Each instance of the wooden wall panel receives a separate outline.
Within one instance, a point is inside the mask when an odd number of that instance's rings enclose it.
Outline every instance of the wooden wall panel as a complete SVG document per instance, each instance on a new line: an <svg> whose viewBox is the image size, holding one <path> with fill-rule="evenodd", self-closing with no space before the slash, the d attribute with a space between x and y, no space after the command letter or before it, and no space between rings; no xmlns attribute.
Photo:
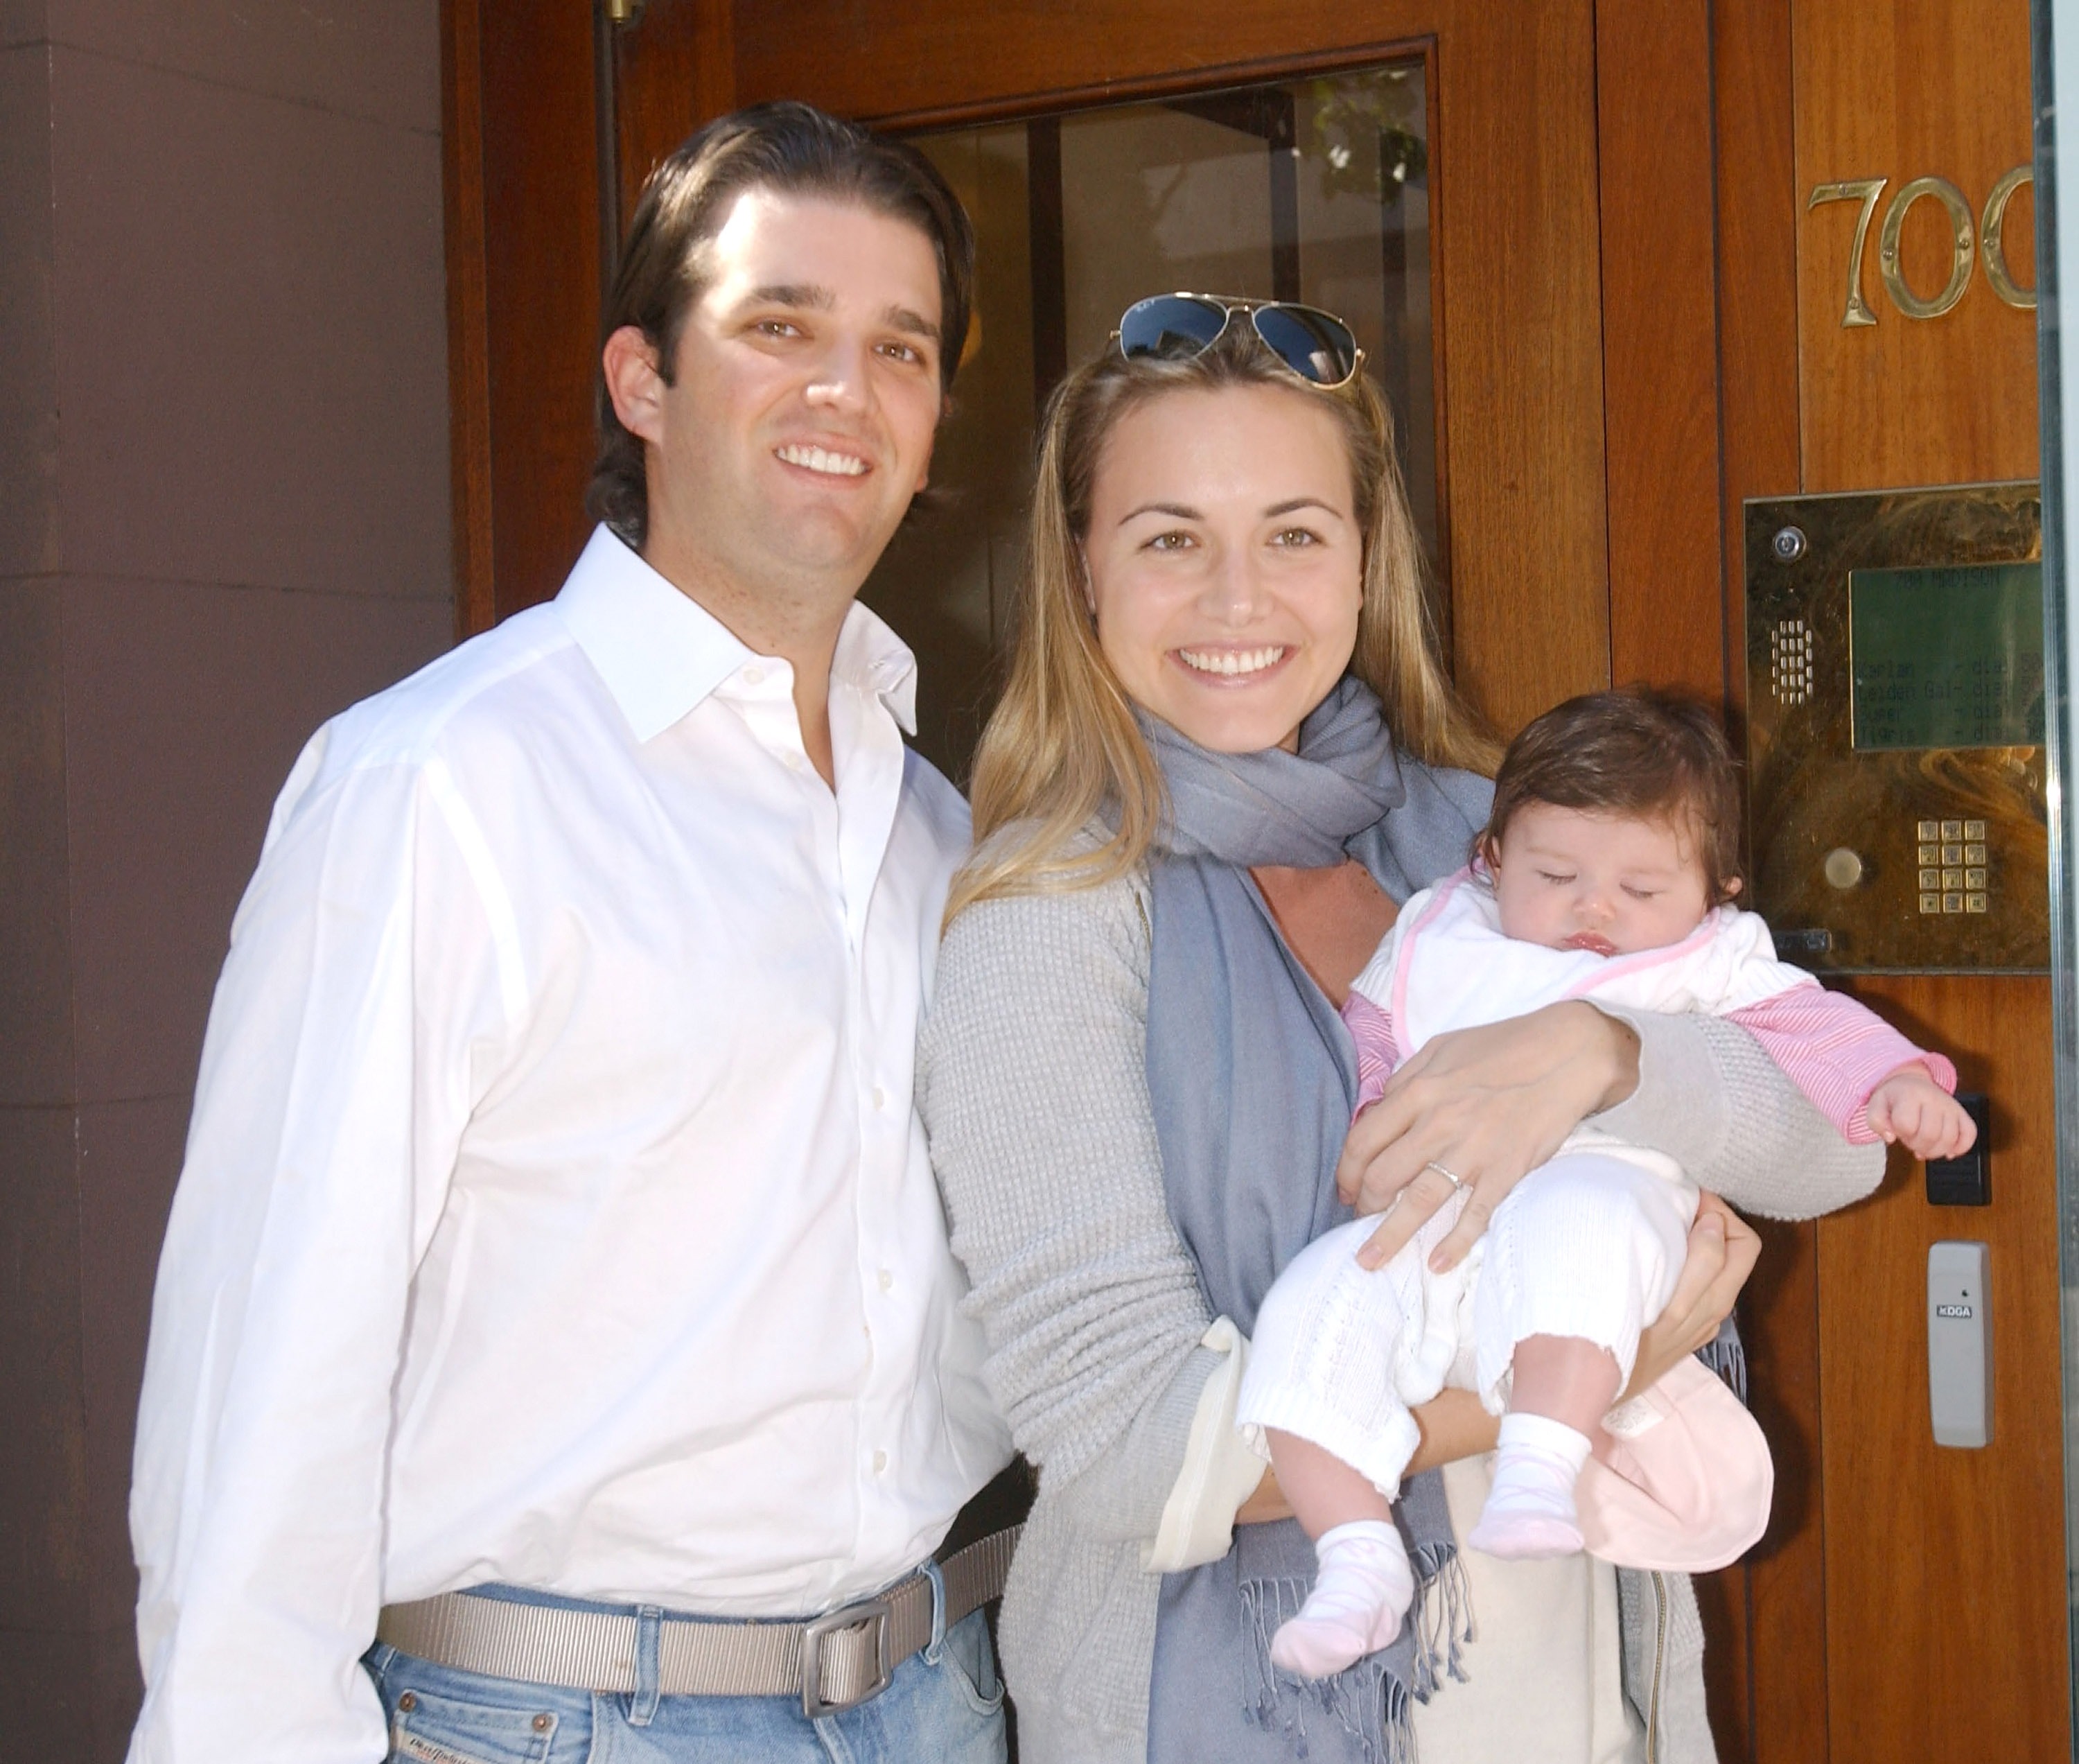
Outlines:
<svg viewBox="0 0 2079 1764"><path fill-rule="evenodd" d="M621 211L624 223L655 165L699 127L734 107L734 13L730 0L651 0L637 22L617 33L617 116Z"/></svg>
<svg viewBox="0 0 2079 1764"><path fill-rule="evenodd" d="M1596 24L1611 662L1613 680L1680 686L1717 702L1726 688L1720 496L1721 481L1711 13L1707 0L1600 0ZM1748 1588L1744 1564L1696 1581L1705 1632L1708 1699L1721 1756L1740 1759L1749 1753Z"/></svg>
<svg viewBox="0 0 2079 1764"><path fill-rule="evenodd" d="M596 376L601 251L592 10L555 0L484 6L483 18L484 203L487 214L486 310L490 388L494 560L497 617L554 594L590 530L582 505L594 450L592 403Z"/></svg>
<svg viewBox="0 0 2079 1764"><path fill-rule="evenodd" d="M1724 693L1712 94L1711 10L1707 0L1600 0L1596 23L1612 667L1615 679L1683 686L1717 701Z"/></svg>
<svg viewBox="0 0 2079 1764"><path fill-rule="evenodd" d="M490 467L492 444L485 286L486 218L483 209L481 0L441 0L444 229L447 280L452 543L458 639L487 628L494 618L492 516Z"/></svg>
<svg viewBox="0 0 2079 1764"><path fill-rule="evenodd" d="M1894 194L1912 179L1933 174L1956 184L1977 216L2001 174L2031 158L2029 9L2018 0L1800 0L1795 7L1800 316L1805 387L1803 440L1807 489L1843 490L2035 476L2037 446L2035 316L2000 301L1977 262L1960 304L1936 320L1906 318L1884 291L1879 270L1880 225ZM1869 228L1860 281L1875 325L1843 329L1847 270L1857 204L1844 201L1803 212L1809 193L1819 183L1880 177L1889 179ZM1943 287L1951 255L1950 224L1935 199L1913 207L1901 243L1908 285L1925 299ZM2033 192L2023 190L2009 210L2009 258L2022 285L2033 284Z"/></svg>
<svg viewBox="0 0 2079 1764"><path fill-rule="evenodd" d="M601 268L593 21L590 9L550 0L486 6L482 0L447 0L444 59L454 471L457 492L458 603L462 635L555 593L589 530L582 506L594 447L592 411Z"/></svg>
<svg viewBox="0 0 2079 1764"><path fill-rule="evenodd" d="M2047 979L1914 977L1861 981L1855 990L1918 1041L1951 1052L1966 1087L1993 1096L1992 1206L1968 1209L1929 1206L1920 1165L1900 1153L1877 1199L1820 1224L1831 1764L1884 1764L1912 1757L1986 1764L2069 1757L2056 1185ZM1934 1445L1926 1398L1925 1274L1926 1247L1947 1237L1990 1243L1995 1360L1993 1443L1981 1451Z"/></svg>
<svg viewBox="0 0 2079 1764"><path fill-rule="evenodd" d="M1825 1759L1828 1717L1825 1552L1822 1473L1818 1227L1756 1220L1763 1243L1763 1257L1740 1301L1740 1326L1749 1356L1751 1406L1769 1443L1776 1478L1768 1531L1746 1560L1746 1709L1730 1710L1714 1702L1711 1711L1726 1764L1818 1764ZM1745 1745L1728 1742L1743 1731Z"/></svg>
<svg viewBox="0 0 2079 1764"><path fill-rule="evenodd" d="M1713 7L1713 115L1716 129L1717 295L1721 369L1718 393L1722 471L1722 538L1728 702L1737 714L1745 699L1743 504L1751 497L1794 494L1801 488L1797 266L1798 202L1792 107L1792 0L1745 0Z"/></svg>
<svg viewBox="0 0 2079 1764"><path fill-rule="evenodd" d="M864 9L844 0L805 0L784 7L739 6L735 19L738 101L793 94L847 114L898 124L989 115L1253 77L1429 36L1437 41L1437 138L1432 144L1437 294L1441 327L1454 653L1460 681L1504 730L1609 676L1592 5L1587 0L1543 0L1500 9L1481 0L1400 0L1336 12L1303 0L1261 0L1209 8L1199 0L1143 0L1127 12L1090 0L1038 7Z"/></svg>
<svg viewBox="0 0 2079 1764"><path fill-rule="evenodd" d="M1795 180L1791 0L1747 0L1712 9L1713 112L1716 134L1717 304L1721 368L1717 400L1722 476L1721 547L1726 695L1737 744L1744 720L1743 501L1754 496L1794 494L1800 486ZM1713 1716L1723 1759L1762 1764L1802 1764L1824 1758L1826 1728L1826 1576L1820 1469L1821 1402L1816 1226L1757 1221L1765 1245L1762 1262L1741 1300L1740 1323L1750 1358L1752 1400L1776 1463L1776 1499L1768 1531L1745 1565L1745 1708L1727 1706L1739 1687L1713 1684Z"/></svg>

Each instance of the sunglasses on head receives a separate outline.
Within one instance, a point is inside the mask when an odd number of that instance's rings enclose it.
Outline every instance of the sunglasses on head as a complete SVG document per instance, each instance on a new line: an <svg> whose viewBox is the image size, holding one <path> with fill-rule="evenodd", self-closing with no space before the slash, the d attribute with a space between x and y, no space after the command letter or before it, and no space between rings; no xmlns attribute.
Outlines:
<svg viewBox="0 0 2079 1764"><path fill-rule="evenodd" d="M1337 390L1353 379L1363 362L1363 353L1346 324L1332 315L1308 306L1280 301L1258 302L1182 292L1152 296L1136 302L1125 310L1115 334L1123 357L1129 360L1151 356L1176 359L1192 359L1212 347L1224 333L1235 314L1246 314L1258 338L1296 376L1324 390Z"/></svg>

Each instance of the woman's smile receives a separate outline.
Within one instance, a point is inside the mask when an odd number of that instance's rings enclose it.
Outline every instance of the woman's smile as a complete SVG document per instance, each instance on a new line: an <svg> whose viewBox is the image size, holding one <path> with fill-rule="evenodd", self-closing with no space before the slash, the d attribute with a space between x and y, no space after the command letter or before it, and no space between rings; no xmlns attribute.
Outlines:
<svg viewBox="0 0 2079 1764"><path fill-rule="evenodd" d="M1241 649L1205 646L1178 648L1172 652L1182 665L1211 684L1230 683L1244 685L1258 683L1294 653L1291 645L1273 645Z"/></svg>

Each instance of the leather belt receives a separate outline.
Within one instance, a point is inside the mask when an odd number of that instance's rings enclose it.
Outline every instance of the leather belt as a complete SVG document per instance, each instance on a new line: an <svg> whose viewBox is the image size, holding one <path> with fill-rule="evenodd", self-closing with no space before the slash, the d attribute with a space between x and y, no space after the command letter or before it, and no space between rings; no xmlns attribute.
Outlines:
<svg viewBox="0 0 2079 1764"><path fill-rule="evenodd" d="M895 1669L932 1640L935 1594L930 1575L922 1569L877 1595L803 1621L713 1621L668 1616L659 1619L657 1676L659 1695L798 1695L809 1718L847 1710L885 1688ZM435 1665L492 1676L605 1693L634 1693L640 1619L634 1615L579 1611L452 1592L381 1611L376 1640ZM1021 1527L1011 1527L965 1547L938 1565L944 1588L946 1629L1001 1594Z"/></svg>

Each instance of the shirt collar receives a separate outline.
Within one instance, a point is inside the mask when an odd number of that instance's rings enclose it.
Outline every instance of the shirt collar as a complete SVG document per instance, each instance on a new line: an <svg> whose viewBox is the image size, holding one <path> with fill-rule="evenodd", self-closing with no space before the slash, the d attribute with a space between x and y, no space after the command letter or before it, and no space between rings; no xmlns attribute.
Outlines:
<svg viewBox="0 0 2079 1764"><path fill-rule="evenodd" d="M914 653L881 618L856 600L847 611L834 656L832 675L880 699L906 734L916 735L915 706L918 669Z"/></svg>
<svg viewBox="0 0 2079 1764"><path fill-rule="evenodd" d="M747 664L755 654L714 617L650 566L603 524L596 529L554 602L569 630L604 682L640 743L647 741L680 720ZM832 675L881 700L906 732L914 735L916 664L912 653L877 615L855 601L846 614L834 658Z"/></svg>

